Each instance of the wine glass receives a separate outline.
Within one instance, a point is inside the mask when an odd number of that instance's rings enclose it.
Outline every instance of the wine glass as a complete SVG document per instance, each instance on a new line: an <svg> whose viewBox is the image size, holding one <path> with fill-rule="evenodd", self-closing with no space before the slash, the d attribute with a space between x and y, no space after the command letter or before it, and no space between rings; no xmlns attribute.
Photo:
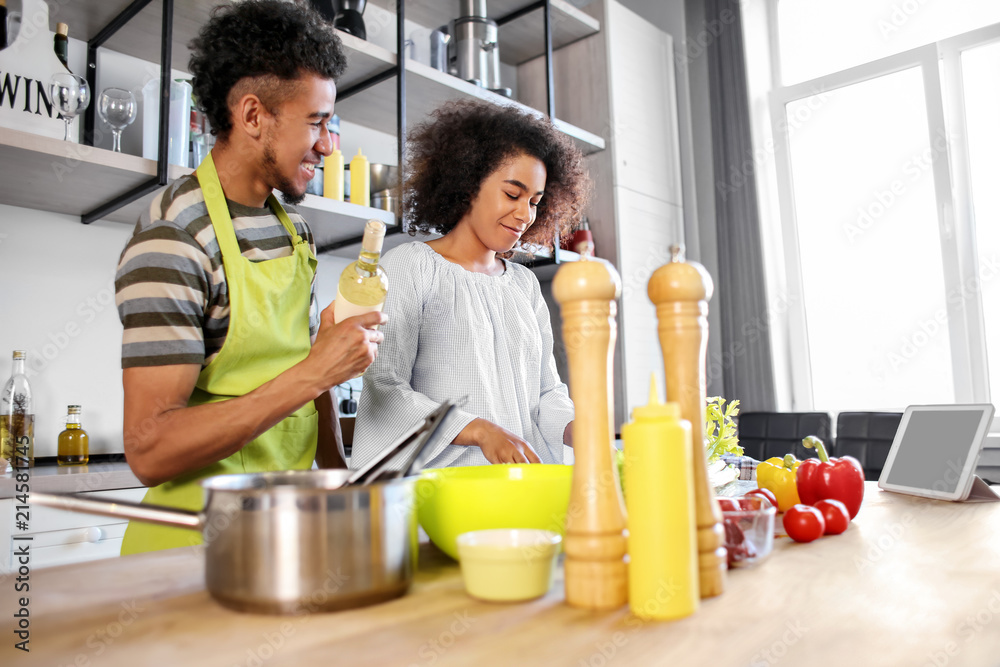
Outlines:
<svg viewBox="0 0 1000 667"><path fill-rule="evenodd" d="M53 103L63 117L65 123L64 140L69 140L69 128L75 116L87 108L90 101L90 89L85 78L66 72L54 74L51 79L49 90Z"/></svg>
<svg viewBox="0 0 1000 667"><path fill-rule="evenodd" d="M137 112L137 102L133 93L128 90L112 87L104 90L99 97L99 105L98 110L101 117L112 129L113 135L113 151L121 152L120 142L122 131L135 120Z"/></svg>

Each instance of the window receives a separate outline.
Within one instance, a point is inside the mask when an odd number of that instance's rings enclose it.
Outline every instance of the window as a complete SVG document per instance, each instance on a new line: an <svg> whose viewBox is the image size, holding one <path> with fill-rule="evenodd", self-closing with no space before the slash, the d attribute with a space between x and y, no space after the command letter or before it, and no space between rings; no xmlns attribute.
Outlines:
<svg viewBox="0 0 1000 667"><path fill-rule="evenodd" d="M972 213L975 221L976 247L980 272L979 289L981 293L985 327L988 365L995 369L989 375L990 396L1000 400L1000 186L998 160L1000 156L1000 127L997 122L1000 99L1000 42L987 45L967 50L962 54L963 84L968 136Z"/></svg>
<svg viewBox="0 0 1000 667"><path fill-rule="evenodd" d="M779 58L783 84L789 85L873 61L988 25L1000 22L1000 3L993 0L841 0L825 3L814 0L779 0L777 6L779 42Z"/></svg>
<svg viewBox="0 0 1000 667"><path fill-rule="evenodd" d="M776 363L788 378L784 410L898 410L917 403L987 402L1000 395L1000 132L997 122L1000 92L1000 3L983 0L848 0L826 4L807 0L752 0L746 4L747 56L756 146L774 141L767 160L756 159L761 189L775 191L761 196L766 233L781 239L770 255L782 267L769 277L769 291L788 295L789 308L782 347L775 349ZM769 40L749 33L754 28L769 31Z"/></svg>

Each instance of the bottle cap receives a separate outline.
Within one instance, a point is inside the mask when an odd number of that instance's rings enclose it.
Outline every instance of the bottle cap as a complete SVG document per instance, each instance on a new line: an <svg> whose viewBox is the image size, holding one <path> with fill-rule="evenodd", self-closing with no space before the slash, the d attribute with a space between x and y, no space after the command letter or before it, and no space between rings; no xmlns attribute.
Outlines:
<svg viewBox="0 0 1000 667"><path fill-rule="evenodd" d="M633 409L633 420L646 419L658 419L666 418L678 420L681 415L679 404L671 402L665 403L661 403L659 397L655 374L651 373L650 390L648 404L644 406L639 406Z"/></svg>
<svg viewBox="0 0 1000 667"><path fill-rule="evenodd" d="M381 251L386 230L386 226L382 221L371 219L366 223L362 245L362 249L367 252L376 253L380 253Z"/></svg>
<svg viewBox="0 0 1000 667"><path fill-rule="evenodd" d="M61 23L57 23L57 34L64 36L68 36L68 24L60 22Z"/></svg>
<svg viewBox="0 0 1000 667"><path fill-rule="evenodd" d="M79 405L69 405L68 408L68 413L71 414L79 414L81 411L81 406Z"/></svg>
<svg viewBox="0 0 1000 667"><path fill-rule="evenodd" d="M26 352L23 350L15 350L13 353L13 360L22 360L26 358Z"/></svg>

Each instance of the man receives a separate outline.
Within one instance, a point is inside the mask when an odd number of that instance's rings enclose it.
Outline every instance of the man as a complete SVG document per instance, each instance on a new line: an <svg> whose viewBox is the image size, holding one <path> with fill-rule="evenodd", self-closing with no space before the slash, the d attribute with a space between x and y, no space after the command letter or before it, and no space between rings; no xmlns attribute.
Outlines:
<svg viewBox="0 0 1000 667"><path fill-rule="evenodd" d="M122 253L116 278L117 300L123 325L124 447L132 471L149 489L143 502L199 510L204 502L198 481L215 474L310 468L314 458L321 467L344 466L337 415L329 392L334 386L360 374L373 361L382 335L373 328L387 320L375 312L334 325L332 305L314 321L316 257L310 229L293 208L284 209L271 192L278 189L288 205L301 202L316 165L333 150L326 122L333 114L336 85L346 61L339 38L313 12L281 0L249 0L217 9L192 44L191 68L195 94L218 138L214 149L194 174L172 183L155 199ZM123 555L200 542L196 532L132 522L124 536Z"/></svg>

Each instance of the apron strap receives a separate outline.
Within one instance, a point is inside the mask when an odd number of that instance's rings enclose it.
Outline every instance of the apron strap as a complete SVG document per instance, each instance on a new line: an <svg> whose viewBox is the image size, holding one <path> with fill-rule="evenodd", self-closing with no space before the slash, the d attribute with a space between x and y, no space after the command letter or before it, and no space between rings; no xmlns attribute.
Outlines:
<svg viewBox="0 0 1000 667"><path fill-rule="evenodd" d="M223 257L236 257L241 255L233 224L211 151L195 171L201 188L208 212L213 224ZM272 192L266 200L272 212L276 215L291 237L293 248L304 242L302 238L297 232L287 213Z"/></svg>
<svg viewBox="0 0 1000 667"><path fill-rule="evenodd" d="M268 196L267 203L286 229L292 238L293 247L305 242L297 232L287 213L273 193Z"/></svg>

